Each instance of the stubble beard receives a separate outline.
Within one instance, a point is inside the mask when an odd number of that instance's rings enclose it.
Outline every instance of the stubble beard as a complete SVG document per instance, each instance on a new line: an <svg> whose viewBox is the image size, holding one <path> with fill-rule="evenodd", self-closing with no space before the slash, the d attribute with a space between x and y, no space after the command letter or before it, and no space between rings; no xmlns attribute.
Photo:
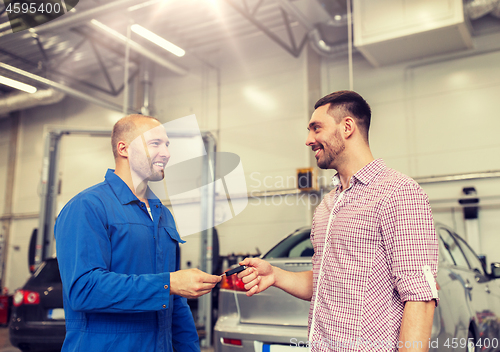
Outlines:
<svg viewBox="0 0 500 352"><path fill-rule="evenodd" d="M336 130L332 138L328 142L328 151L324 143L323 146L323 157L317 160L317 164L319 168L324 169L337 169L336 161L338 161L338 157L345 149L345 144L341 138L341 136L338 130Z"/></svg>
<svg viewBox="0 0 500 352"><path fill-rule="evenodd" d="M160 181L164 179L164 170L159 171L155 171L154 168L155 167L151 164L150 172L150 176L146 179L149 181Z"/></svg>

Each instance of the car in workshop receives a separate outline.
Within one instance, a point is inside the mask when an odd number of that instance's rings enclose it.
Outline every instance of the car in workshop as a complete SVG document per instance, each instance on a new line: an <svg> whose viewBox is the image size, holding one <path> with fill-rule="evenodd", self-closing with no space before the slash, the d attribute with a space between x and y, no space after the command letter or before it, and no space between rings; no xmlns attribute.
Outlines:
<svg viewBox="0 0 500 352"><path fill-rule="evenodd" d="M58 263L54 257L44 260L23 287L15 292L13 299L13 308L9 325L9 336L11 344L23 351L60 351L65 337L65 325L62 292L62 285L60 277Z"/></svg>
<svg viewBox="0 0 500 352"><path fill-rule="evenodd" d="M500 351L500 279L500 263L491 263L491 273L487 273L486 269L475 253L465 241L450 228L437 222L435 226L439 242L439 265L437 277L440 301L434 315L430 345L430 351ZM243 284L235 275L223 277L219 297L219 317L214 330L214 342L215 352L239 352L296 351L299 346L307 344L309 302L294 297L274 287L251 297L246 296ZM310 241L310 227L303 227L288 235L269 251L261 256L273 265L289 271L299 272L312 269L313 246Z"/></svg>

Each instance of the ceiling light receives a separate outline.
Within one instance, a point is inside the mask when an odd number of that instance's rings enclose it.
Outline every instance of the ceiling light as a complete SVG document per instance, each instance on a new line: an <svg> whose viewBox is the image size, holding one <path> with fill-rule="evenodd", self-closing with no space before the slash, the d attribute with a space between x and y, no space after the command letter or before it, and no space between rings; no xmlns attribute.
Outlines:
<svg viewBox="0 0 500 352"><path fill-rule="evenodd" d="M159 46L179 57L185 56L185 51L181 48L175 45L154 33L137 24L131 25L131 30L135 33L149 40Z"/></svg>
<svg viewBox="0 0 500 352"><path fill-rule="evenodd" d="M4 30L2 29L6 28L10 29L11 27L11 25L9 21L5 22L1 24L0 25L0 30Z"/></svg>
<svg viewBox="0 0 500 352"><path fill-rule="evenodd" d="M33 86L14 80L3 76L0 76L0 84L2 84L24 91L28 93L35 93L37 90L37 88Z"/></svg>

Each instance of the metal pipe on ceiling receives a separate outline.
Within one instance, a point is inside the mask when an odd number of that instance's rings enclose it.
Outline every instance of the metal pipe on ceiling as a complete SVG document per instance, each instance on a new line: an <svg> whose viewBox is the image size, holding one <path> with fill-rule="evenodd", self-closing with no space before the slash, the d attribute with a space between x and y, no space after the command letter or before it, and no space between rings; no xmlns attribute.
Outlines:
<svg viewBox="0 0 500 352"><path fill-rule="evenodd" d="M40 90L34 93L16 92L8 95L0 99L0 118L7 117L9 112L27 109L37 106L54 104L60 102L65 96L65 94L57 90L48 88L50 89Z"/></svg>
<svg viewBox="0 0 500 352"><path fill-rule="evenodd" d="M146 59L144 63L142 84L143 86L143 105L141 109L142 114L150 116L152 114L151 101L152 94L151 93L152 82L151 79L151 66L149 61Z"/></svg>
<svg viewBox="0 0 500 352"><path fill-rule="evenodd" d="M500 178L500 170L494 170L490 171L478 172L459 174L437 176L419 177L413 179L420 184L425 184L445 182L449 182L469 180L474 180L494 178Z"/></svg>
<svg viewBox="0 0 500 352"><path fill-rule="evenodd" d="M464 10L470 19L477 19L484 16L489 13L497 17L500 12L500 0L472 0L464 3Z"/></svg>
<svg viewBox="0 0 500 352"><path fill-rule="evenodd" d="M107 108L111 110L122 112L122 106L117 104L96 98L88 94L84 93L72 88L51 80L36 75L4 63L0 62L0 68L17 74L28 78L45 85L56 89L76 98L87 101L94 104ZM130 113L140 113L133 109L129 108L128 111Z"/></svg>

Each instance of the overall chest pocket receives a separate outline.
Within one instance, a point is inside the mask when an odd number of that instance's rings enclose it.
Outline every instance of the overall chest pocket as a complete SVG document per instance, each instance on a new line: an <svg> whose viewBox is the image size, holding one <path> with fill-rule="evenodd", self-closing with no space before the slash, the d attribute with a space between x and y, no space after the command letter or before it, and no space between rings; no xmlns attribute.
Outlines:
<svg viewBox="0 0 500 352"><path fill-rule="evenodd" d="M159 231L163 235L160 241L160 245L162 254L162 258L164 255L165 262L167 266L166 270L171 272L178 270L179 264L180 251L179 246L180 243L186 243L181 238L179 234L175 228L169 227L164 227Z"/></svg>

